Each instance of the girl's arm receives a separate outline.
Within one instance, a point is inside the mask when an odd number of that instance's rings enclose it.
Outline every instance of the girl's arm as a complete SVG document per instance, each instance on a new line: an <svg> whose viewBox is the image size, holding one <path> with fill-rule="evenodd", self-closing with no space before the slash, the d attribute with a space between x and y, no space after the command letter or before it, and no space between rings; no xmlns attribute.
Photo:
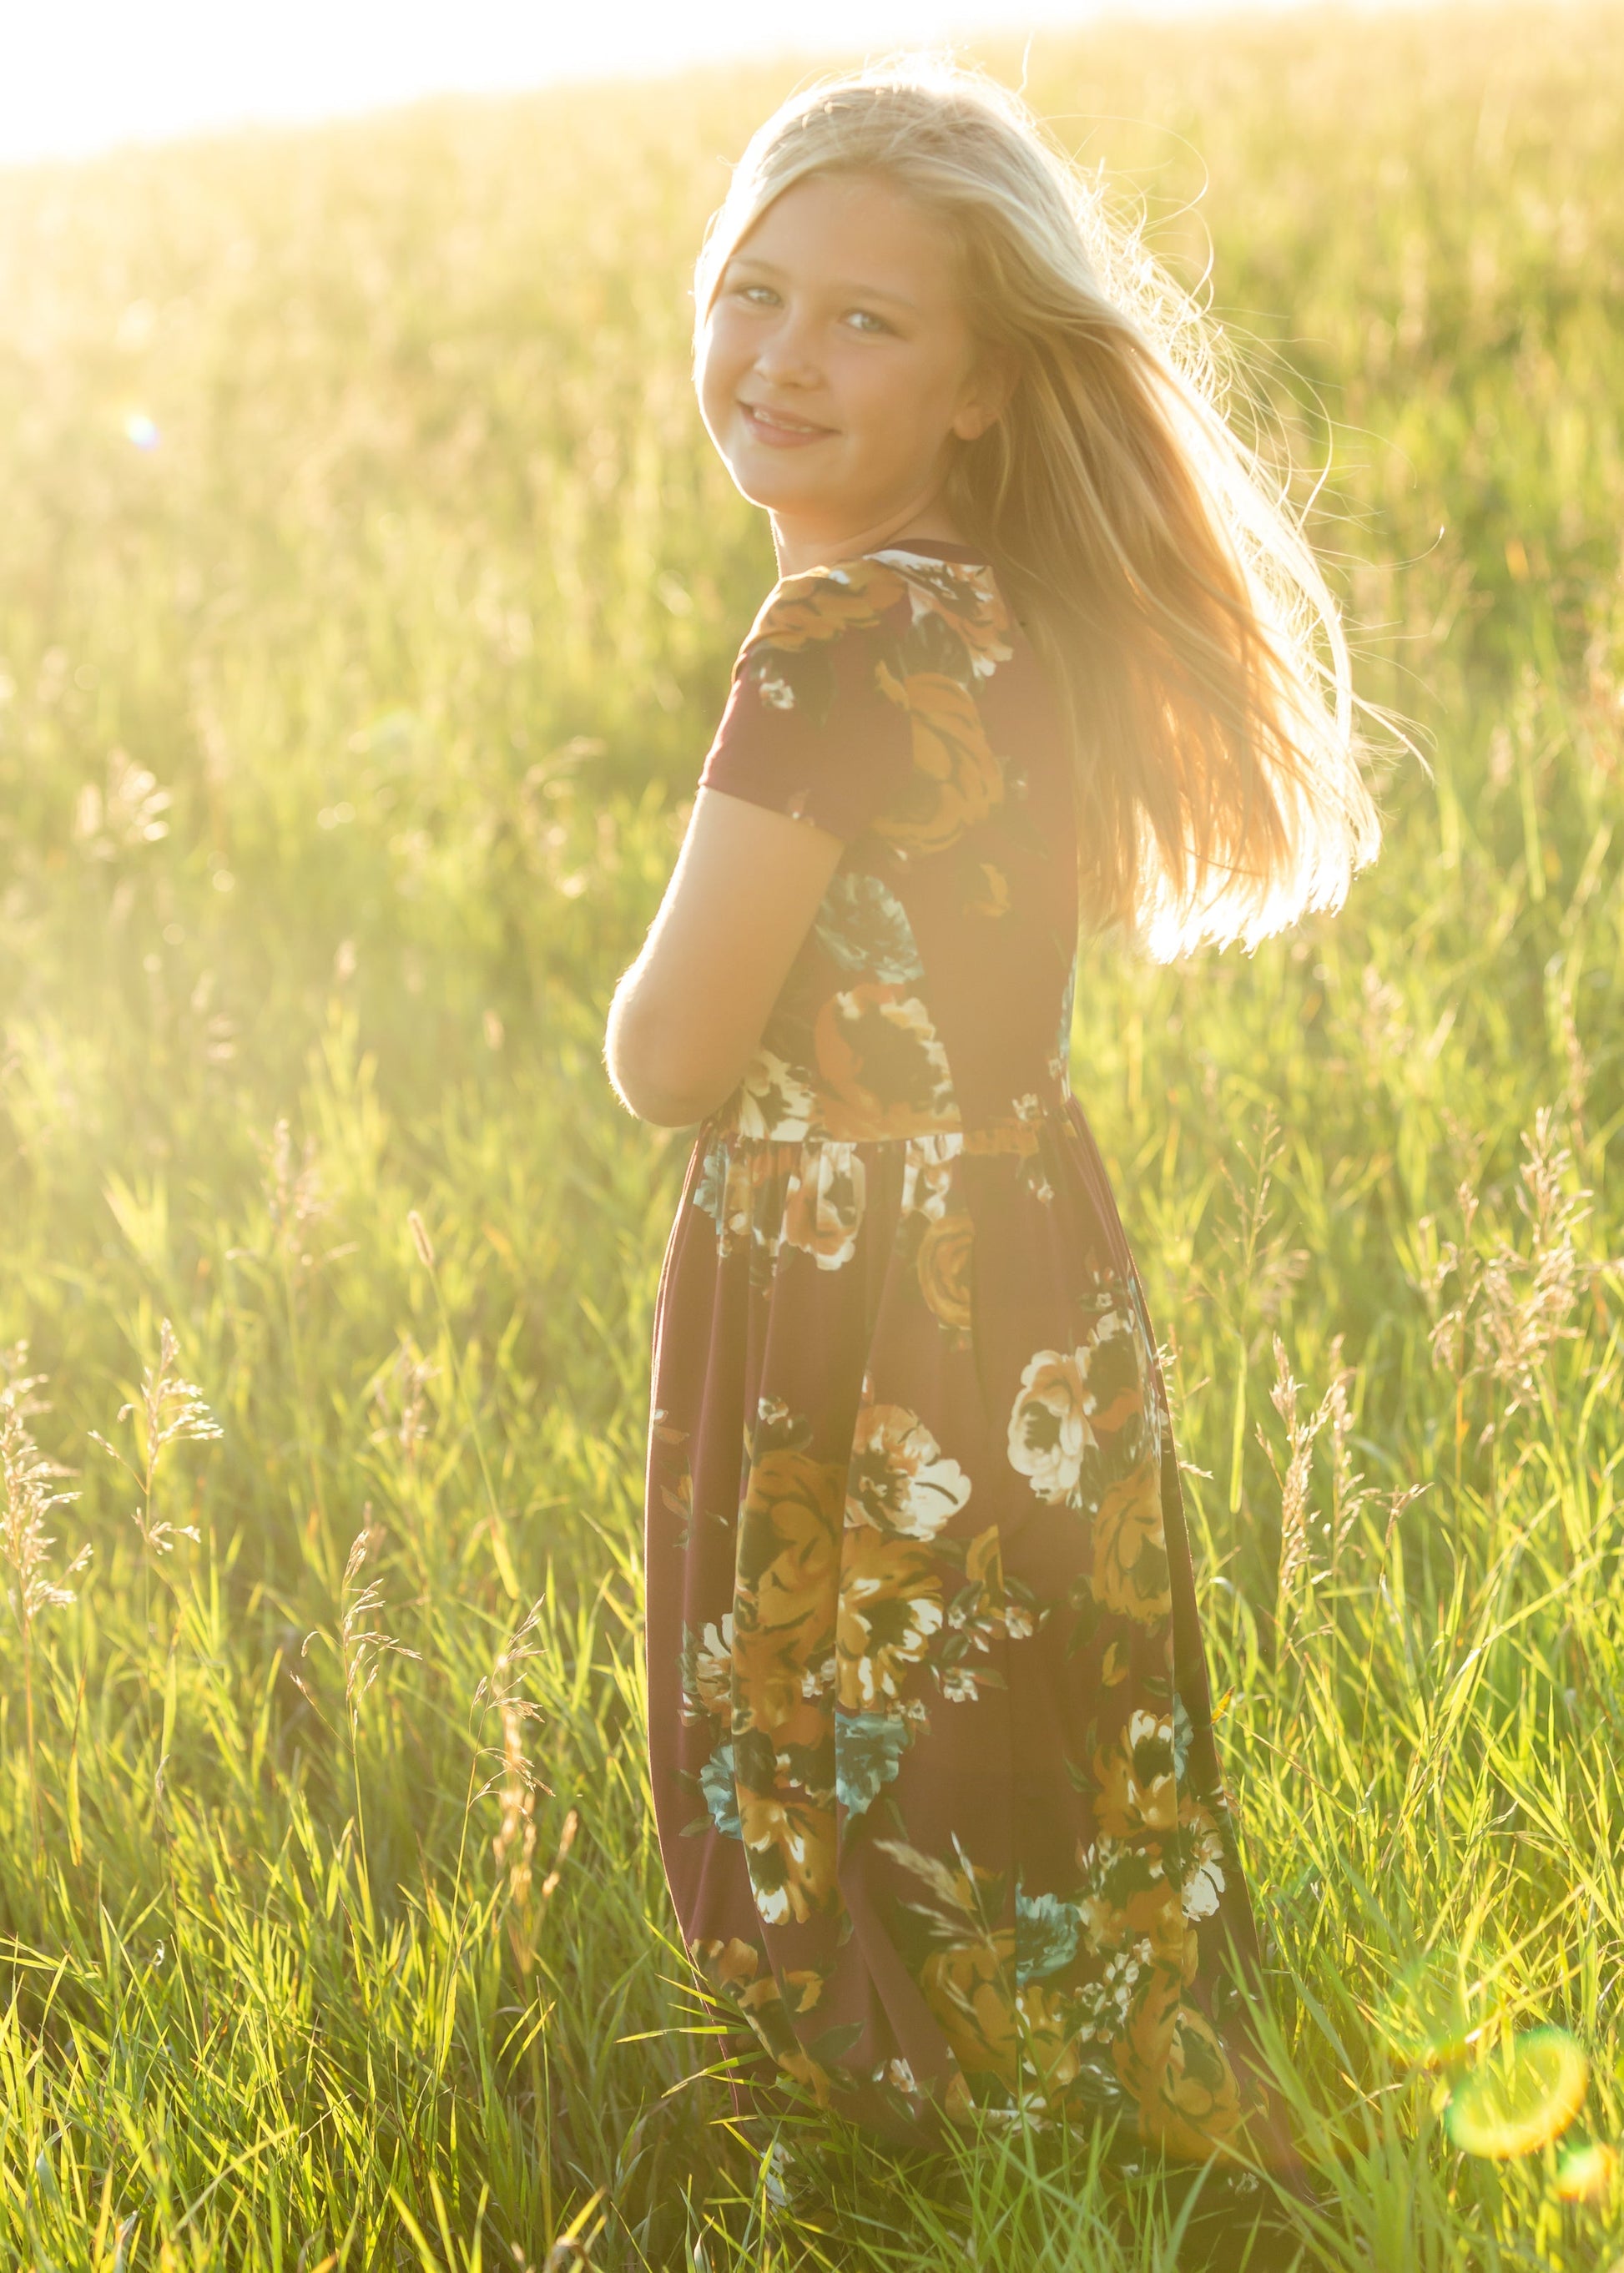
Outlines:
<svg viewBox="0 0 1624 2273"><path fill-rule="evenodd" d="M641 1119L680 1128L702 1120L731 1096L747 1066L843 850L842 840L816 825L714 790L700 790L677 864L643 949L617 987L606 1027L605 1063L619 1097Z"/></svg>

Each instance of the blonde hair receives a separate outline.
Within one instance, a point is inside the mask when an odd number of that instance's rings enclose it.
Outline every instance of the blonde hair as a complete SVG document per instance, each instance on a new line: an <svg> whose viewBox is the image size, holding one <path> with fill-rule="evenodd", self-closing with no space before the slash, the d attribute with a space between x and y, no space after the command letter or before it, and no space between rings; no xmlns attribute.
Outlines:
<svg viewBox="0 0 1624 2273"><path fill-rule="evenodd" d="M799 180L830 172L883 176L947 226L958 246L964 307L977 342L1018 372L1004 412L980 439L959 446L945 499L966 537L987 549L1054 680L1075 757L1081 906L1095 928L1122 923L1162 960L1207 940L1257 941L1312 908L1340 905L1354 870L1376 853L1380 821L1360 769L1348 651L1335 603L1289 507L1223 416L1211 325L1105 210L1098 191L1049 141L1027 107L991 81L951 64L914 61L823 81L787 102L752 139L708 232L697 269L695 303L702 332L729 259L770 205Z"/></svg>

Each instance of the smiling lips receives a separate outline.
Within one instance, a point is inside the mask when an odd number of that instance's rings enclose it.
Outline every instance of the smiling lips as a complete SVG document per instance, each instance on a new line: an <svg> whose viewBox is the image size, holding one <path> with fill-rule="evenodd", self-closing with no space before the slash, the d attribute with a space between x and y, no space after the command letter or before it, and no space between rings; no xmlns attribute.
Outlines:
<svg viewBox="0 0 1624 2273"><path fill-rule="evenodd" d="M794 449L828 438L835 430L792 416L786 413L741 400L740 405L753 435L772 447Z"/></svg>

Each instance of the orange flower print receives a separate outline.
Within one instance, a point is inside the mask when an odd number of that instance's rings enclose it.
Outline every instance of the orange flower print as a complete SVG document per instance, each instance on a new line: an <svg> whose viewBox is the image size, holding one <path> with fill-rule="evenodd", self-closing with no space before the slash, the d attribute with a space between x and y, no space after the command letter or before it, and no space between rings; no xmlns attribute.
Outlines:
<svg viewBox="0 0 1624 2273"><path fill-rule="evenodd" d="M1017 1997L1020 2060L1023 2070L1034 2076L1043 2097L1058 2099L1078 2075L1081 2061L1077 2020L1072 2000L1035 1981L1019 1988Z"/></svg>
<svg viewBox="0 0 1624 2273"><path fill-rule="evenodd" d="M921 1992L966 2074L992 2074L1008 2082L1015 2076L1019 2049L1016 1995L1014 1990L1014 1930L1002 1929L932 1952L924 1961L919 1976Z"/></svg>
<svg viewBox="0 0 1624 2273"><path fill-rule="evenodd" d="M1142 1420L1155 1427L1155 1407L1148 1391L1145 1347L1128 1315L1121 1309L1109 1309L1097 1322L1089 1346L1090 1384L1095 1399L1094 1428L1102 1440Z"/></svg>
<svg viewBox="0 0 1624 2273"><path fill-rule="evenodd" d="M820 2000L830 1977L825 1972L815 1968L788 1969L785 1976L786 1985L795 1991L794 2010L798 2014L803 2014L815 2008Z"/></svg>
<svg viewBox="0 0 1624 2273"><path fill-rule="evenodd" d="M1236 2141L1243 2113L1238 2081L1220 2038L1200 2009L1184 2000L1178 1979L1157 1969L1148 1975L1125 2033L1113 2046L1113 2057L1124 2084L1138 2101L1143 2134L1177 2155L1199 2160Z"/></svg>
<svg viewBox="0 0 1624 2273"><path fill-rule="evenodd" d="M931 1224L921 1241L916 1262L921 1290L928 1306L944 1327L963 1332L972 1325L972 1271L974 1254L974 1226L968 1212L958 1207Z"/></svg>
<svg viewBox="0 0 1624 2273"><path fill-rule="evenodd" d="M800 2046L776 1977L770 1968L764 1969L762 1953L735 1936L724 1942L718 1939L702 1939L690 1945L690 1957L714 1995L739 2013L783 2072L811 2089L821 2105L827 2103L831 2081L826 2071Z"/></svg>
<svg viewBox="0 0 1624 2273"><path fill-rule="evenodd" d="M746 648L767 647L792 653L837 638L846 630L868 628L905 596L906 587L895 569L878 560L864 558L832 569L816 569L784 580L766 601L752 629Z"/></svg>
<svg viewBox="0 0 1624 2273"><path fill-rule="evenodd" d="M756 1909L765 1924L802 1923L827 1904L835 1885L837 1847L834 1812L792 1791L754 1792L741 1783L738 1795L741 1832Z"/></svg>
<svg viewBox="0 0 1624 2273"><path fill-rule="evenodd" d="M876 834L913 858L939 853L986 820L1004 797L1003 772L989 745L974 695L962 682L939 672L912 672L899 679L882 664L877 671L877 685L888 699L907 713L911 723L914 772L906 791L891 802L873 823Z"/></svg>
<svg viewBox="0 0 1624 2273"><path fill-rule="evenodd" d="M931 1540L970 1498L971 1482L959 1464L943 1456L940 1446L917 1414L905 1407L888 1404L865 1404L855 1427L845 1518L848 1525L871 1525L876 1530L918 1540Z"/></svg>
<svg viewBox="0 0 1624 2273"><path fill-rule="evenodd" d="M846 1476L840 1466L816 1461L800 1451L780 1447L763 1453L752 1467L738 1525L733 1660L733 1721L735 1730L777 1730L789 1718L831 1651L839 1564L839 1537Z"/></svg>
<svg viewBox="0 0 1624 2273"><path fill-rule="evenodd" d="M786 1189L782 1235L785 1243L813 1257L820 1270L837 1270L853 1258L863 1218L866 1191L866 1167L861 1152L849 1144L828 1142L804 1146Z"/></svg>
<svg viewBox="0 0 1624 2273"><path fill-rule="evenodd" d="M705 1979L713 1989L733 1992L755 1980L761 1962L761 1953L751 1945L734 1936L725 1942L718 1939L696 1942L689 1952Z"/></svg>
<svg viewBox="0 0 1624 2273"><path fill-rule="evenodd" d="M933 1639L943 1625L941 1581L929 1549L909 1539L883 1535L863 1525L847 1531L841 1564L837 1639L837 1692L839 1707L848 1713L871 1712L898 1701L910 1671L926 1659Z"/></svg>
<svg viewBox="0 0 1624 2273"><path fill-rule="evenodd" d="M1100 1828L1108 1837L1125 1840L1171 1832L1177 1819L1177 1797L1174 1769L1173 1719L1141 1707L1135 1709L1115 1744L1096 1752L1093 1767L1100 1789L1095 1811Z"/></svg>
<svg viewBox="0 0 1624 2273"><path fill-rule="evenodd" d="M959 1119L946 1055L924 1004L899 986L868 983L832 994L819 1009L815 1026L815 1048L826 1125L831 1136L847 1140L876 1139L954 1127Z"/></svg>
<svg viewBox="0 0 1624 2273"><path fill-rule="evenodd" d="M1107 1838L1080 1858L1093 1889L1079 1902L1080 1939L1096 1955L1135 1950L1157 1965L1182 1973L1189 1972L1195 1948L1195 1934L1184 1919L1176 1889L1156 1863L1129 1853L1119 1840Z"/></svg>
<svg viewBox="0 0 1624 2273"><path fill-rule="evenodd" d="M1092 1592L1101 1607L1145 1625L1156 1624L1170 1616L1169 1575L1162 1504L1160 1458L1152 1454L1105 1489L1093 1518Z"/></svg>
<svg viewBox="0 0 1624 2273"><path fill-rule="evenodd" d="M1174 2152L1198 2157L1236 2139L1243 2112L1238 2081L1221 2040L1207 2018L1194 2005L1181 2001L1177 2012L1171 2049L1163 2076L1158 2121L1147 2121L1151 2136L1159 2135Z"/></svg>

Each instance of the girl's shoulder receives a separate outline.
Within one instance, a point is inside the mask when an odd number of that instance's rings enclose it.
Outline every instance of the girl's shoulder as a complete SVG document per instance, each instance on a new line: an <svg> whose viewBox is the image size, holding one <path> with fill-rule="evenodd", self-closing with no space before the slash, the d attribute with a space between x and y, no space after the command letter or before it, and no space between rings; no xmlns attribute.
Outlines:
<svg viewBox="0 0 1624 2273"><path fill-rule="evenodd" d="M782 578L763 604L741 657L788 656L852 637L893 656L899 671L933 669L970 681L986 676L1011 656L1010 618L991 566L957 546L953 559L896 546Z"/></svg>

